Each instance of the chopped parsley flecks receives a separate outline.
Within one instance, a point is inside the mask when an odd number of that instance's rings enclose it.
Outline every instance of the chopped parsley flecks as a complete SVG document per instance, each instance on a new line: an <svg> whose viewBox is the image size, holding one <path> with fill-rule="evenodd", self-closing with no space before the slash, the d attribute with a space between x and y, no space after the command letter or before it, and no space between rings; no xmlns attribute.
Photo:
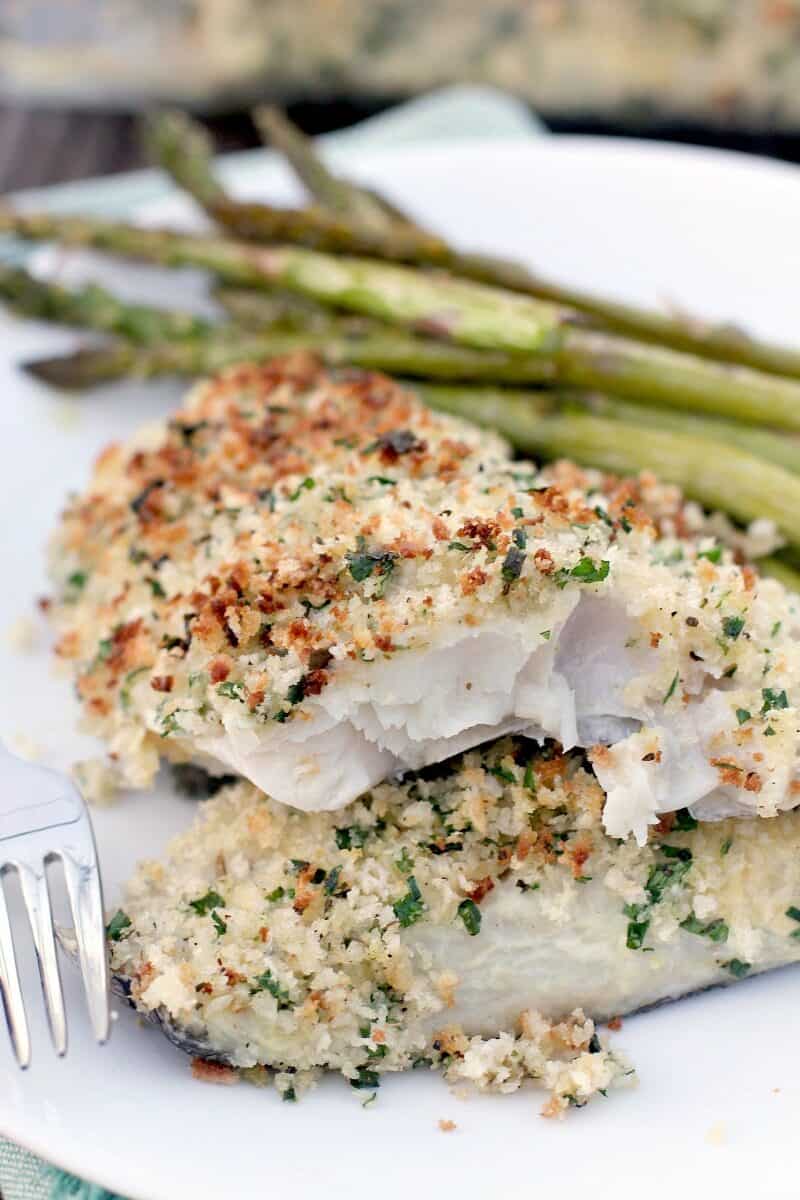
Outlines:
<svg viewBox="0 0 800 1200"><path fill-rule="evenodd" d="M393 910L402 927L408 927L416 923L423 916L424 906L421 892L414 876L409 874L407 881L408 891L405 896L393 904Z"/></svg>
<svg viewBox="0 0 800 1200"><path fill-rule="evenodd" d="M66 582L68 587L74 591L79 592L85 587L89 577L87 572L83 570L76 570L68 576Z"/></svg>
<svg viewBox="0 0 800 1200"><path fill-rule="evenodd" d="M661 852L665 857L677 859L684 862L689 862L692 858L692 853L688 848L682 847L678 847L663 843L660 847Z"/></svg>
<svg viewBox="0 0 800 1200"><path fill-rule="evenodd" d="M789 707L789 701L786 691L782 689L764 688L762 691L763 702L761 711L762 715L774 710L785 709Z"/></svg>
<svg viewBox="0 0 800 1200"><path fill-rule="evenodd" d="M790 936L796 939L800 939L800 907L792 905L786 910L785 915L791 920L798 923L798 927L791 932Z"/></svg>
<svg viewBox="0 0 800 1200"><path fill-rule="evenodd" d="M403 847L400 857L394 861L394 865L402 874L407 875L412 871L414 864L414 859L410 856L406 847Z"/></svg>
<svg viewBox="0 0 800 1200"><path fill-rule="evenodd" d="M363 1066L359 1066L355 1077L350 1079L351 1086L355 1089L377 1089L380 1085L380 1075L374 1070Z"/></svg>
<svg viewBox="0 0 800 1200"><path fill-rule="evenodd" d="M193 909L198 915L206 915L215 908L225 907L225 900L216 890L211 890L203 896L195 900L189 902L189 907Z"/></svg>
<svg viewBox="0 0 800 1200"><path fill-rule="evenodd" d="M150 670L150 666L143 666L134 669L127 673L119 692L120 704L125 711L130 707L131 701L130 689L136 679Z"/></svg>
<svg viewBox="0 0 800 1200"><path fill-rule="evenodd" d="M752 715L749 710L742 708L737 708L736 713L738 724L741 725L750 720Z"/></svg>
<svg viewBox="0 0 800 1200"><path fill-rule="evenodd" d="M309 491L314 489L316 485L315 480L311 477L305 477L294 491L290 493L288 499L292 502L298 501L303 491Z"/></svg>
<svg viewBox="0 0 800 1200"><path fill-rule="evenodd" d="M738 639L744 628L745 624L744 618L737 616L724 617L722 624L723 632L725 637L734 640Z"/></svg>
<svg viewBox="0 0 800 1200"><path fill-rule="evenodd" d="M665 705L672 697L675 692L679 679L679 673L677 670L674 676L669 687L662 700L662 704Z"/></svg>
<svg viewBox="0 0 800 1200"><path fill-rule="evenodd" d="M687 807L676 811L673 830L680 832L686 832L694 830L698 828L698 823Z"/></svg>
<svg viewBox="0 0 800 1200"><path fill-rule="evenodd" d="M720 856L723 857L727 856L732 846L733 842L733 838L728 837L721 843L720 850Z"/></svg>
<svg viewBox="0 0 800 1200"><path fill-rule="evenodd" d="M490 773L499 780L514 785L517 781L515 773L502 765L496 765L489 769Z"/></svg>
<svg viewBox="0 0 800 1200"><path fill-rule="evenodd" d="M713 942L722 944L727 941L729 933L729 927L723 919L719 918L706 922L701 922L692 911L681 923L681 928L693 934L709 938Z"/></svg>
<svg viewBox="0 0 800 1200"><path fill-rule="evenodd" d="M629 904L624 907L624 914L629 917L629 923L627 928L626 943L627 948L634 950L641 950L650 924L650 917L643 914L648 910L646 905Z"/></svg>
<svg viewBox="0 0 800 1200"><path fill-rule="evenodd" d="M562 588L572 579L582 583L595 583L604 581L608 576L610 568L609 560L602 560L597 564L591 557L583 556L576 565L571 568L561 568L554 576L557 585Z"/></svg>
<svg viewBox="0 0 800 1200"><path fill-rule="evenodd" d="M132 925L131 919L121 909L116 912L107 925L106 932L108 938L113 941L117 942L122 938L126 930L130 929Z"/></svg>
<svg viewBox="0 0 800 1200"><path fill-rule="evenodd" d="M357 550L348 552L346 558L350 575L357 582L363 582L368 579L376 572L381 578L381 584L376 595L380 598L383 594L388 579L394 569L398 555L393 551L377 549L367 549L364 538L359 537Z"/></svg>
<svg viewBox="0 0 800 1200"><path fill-rule="evenodd" d="M482 919L482 915L476 903L472 899L466 898L458 905L458 914L462 921L468 933L472 936L477 935L480 931Z"/></svg>
<svg viewBox="0 0 800 1200"><path fill-rule="evenodd" d="M328 873L324 883L324 890L326 894L333 895L337 889L342 868L340 864L336 864Z"/></svg>
<svg viewBox="0 0 800 1200"><path fill-rule="evenodd" d="M281 985L270 969L266 969L263 973L255 977L251 990L251 994L255 994L260 991L266 991L277 1001L279 1010L292 1008L293 1006L288 990Z"/></svg>
<svg viewBox="0 0 800 1200"><path fill-rule="evenodd" d="M351 826L335 828L334 834L337 847L341 850L347 850L361 848L365 845L367 839L371 831L367 828L355 824Z"/></svg>
<svg viewBox="0 0 800 1200"><path fill-rule="evenodd" d="M246 694L246 689L242 682L226 681L217 685L216 691L220 695L233 700L244 702Z"/></svg>
<svg viewBox="0 0 800 1200"><path fill-rule="evenodd" d="M705 559L715 564L719 564L722 558L723 548L719 545L715 545L714 547L704 550L698 552L697 557L699 559Z"/></svg>
<svg viewBox="0 0 800 1200"><path fill-rule="evenodd" d="M227 923L220 916L218 912L215 909L211 911L211 919L218 935L220 936L227 931Z"/></svg>
<svg viewBox="0 0 800 1200"><path fill-rule="evenodd" d="M692 852L685 848L661 845L660 849L666 860L652 865L644 888L648 898L645 902L625 904L623 912L629 919L626 938L626 947L636 950L644 949L643 943L650 925L652 907L661 901L667 891L682 881L692 864Z"/></svg>
<svg viewBox="0 0 800 1200"><path fill-rule="evenodd" d="M740 979L746 976L750 971L752 967L751 963L735 958L722 964L734 977Z"/></svg>

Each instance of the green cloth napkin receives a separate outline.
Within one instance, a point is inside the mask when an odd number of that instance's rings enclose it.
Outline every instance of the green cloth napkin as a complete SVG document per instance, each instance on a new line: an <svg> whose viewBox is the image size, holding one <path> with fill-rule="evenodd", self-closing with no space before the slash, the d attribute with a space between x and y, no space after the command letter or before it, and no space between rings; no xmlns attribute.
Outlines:
<svg viewBox="0 0 800 1200"><path fill-rule="evenodd" d="M521 102L491 87L453 86L425 95L364 121L356 126L320 139L326 147L350 146L385 147L479 138L511 138L547 132L536 116ZM77 1179L0 1137L0 1200L125 1200L98 1186ZM61 185L25 195L42 207L83 209L111 217L125 217L139 205L164 193L166 184L159 172L141 171L111 178ZM229 156L230 163L249 167L258 161L259 150Z"/></svg>

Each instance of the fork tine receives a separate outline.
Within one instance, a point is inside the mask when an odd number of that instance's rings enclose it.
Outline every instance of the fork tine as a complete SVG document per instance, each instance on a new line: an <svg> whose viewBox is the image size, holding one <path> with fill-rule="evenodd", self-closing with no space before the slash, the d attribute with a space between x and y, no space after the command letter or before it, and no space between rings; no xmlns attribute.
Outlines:
<svg viewBox="0 0 800 1200"><path fill-rule="evenodd" d="M53 930L53 920L48 885L44 865L38 872L26 865L18 864L18 870L23 897L27 911L33 937L52 1040L57 1054L61 1056L67 1051L67 1030L62 988Z"/></svg>
<svg viewBox="0 0 800 1200"><path fill-rule="evenodd" d="M61 855L78 948L79 957L91 1022L97 1040L102 1043L108 1039L110 1027L109 982L102 894L99 873L95 864L87 866L76 861L65 852Z"/></svg>
<svg viewBox="0 0 800 1200"><path fill-rule="evenodd" d="M31 1056L29 1031L26 1018L3 884L3 874L0 870L0 993L14 1052L20 1067L25 1068L29 1065Z"/></svg>

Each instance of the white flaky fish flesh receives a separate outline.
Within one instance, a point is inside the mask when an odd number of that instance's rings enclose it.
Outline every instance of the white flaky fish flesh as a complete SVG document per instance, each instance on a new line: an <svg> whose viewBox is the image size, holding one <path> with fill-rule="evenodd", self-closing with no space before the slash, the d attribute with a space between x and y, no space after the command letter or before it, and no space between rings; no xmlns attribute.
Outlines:
<svg viewBox="0 0 800 1200"><path fill-rule="evenodd" d="M327 372L303 356L262 366L241 366L195 388L175 416L104 452L86 491L71 500L55 537L53 563L59 590L60 658L71 661L91 727L105 738L126 782L147 786L162 754L236 772L282 803L306 810L338 809L393 773L425 767L501 734L516 733L589 749L606 798L605 829L643 840L660 813L686 807L701 818L778 814L800 802L800 601L710 540L683 536L681 500L649 479L620 481L562 464L544 471L511 458L507 446L494 435L429 410L408 390L378 375Z"/></svg>

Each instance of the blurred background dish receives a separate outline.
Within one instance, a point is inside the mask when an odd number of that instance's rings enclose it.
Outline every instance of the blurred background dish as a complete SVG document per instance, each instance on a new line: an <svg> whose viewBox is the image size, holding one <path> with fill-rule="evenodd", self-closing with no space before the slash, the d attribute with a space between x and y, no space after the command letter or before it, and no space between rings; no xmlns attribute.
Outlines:
<svg viewBox="0 0 800 1200"><path fill-rule="evenodd" d="M91 0L1 0L0 23L0 188L19 187L136 165L140 162L131 112L161 102L181 103L213 118L221 149L256 144L253 127L241 111L255 101L269 99L292 105L292 115L311 133L336 128L403 98L454 82L482 82L507 89L531 103L554 128L654 134L800 158L800 0L424 0ZM76 115L87 108L99 116Z"/></svg>

